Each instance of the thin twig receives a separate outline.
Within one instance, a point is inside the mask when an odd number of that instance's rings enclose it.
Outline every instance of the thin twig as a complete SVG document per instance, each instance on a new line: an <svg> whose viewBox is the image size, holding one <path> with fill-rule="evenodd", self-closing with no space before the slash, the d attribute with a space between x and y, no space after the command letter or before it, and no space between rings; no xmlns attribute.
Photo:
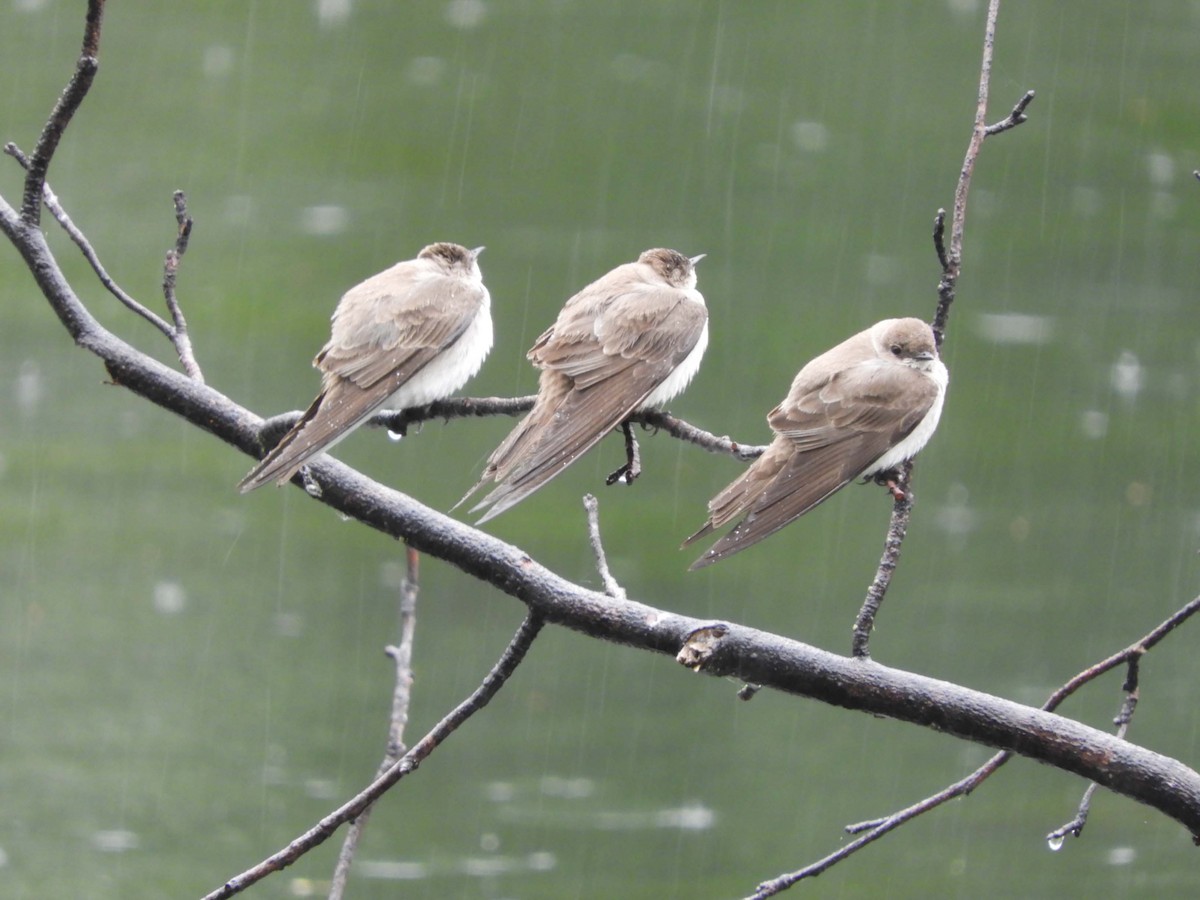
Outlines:
<svg viewBox="0 0 1200 900"><path fill-rule="evenodd" d="M385 774L405 753L404 730L408 720L412 680L412 654L416 621L415 612L419 589L419 571L420 553L411 547L406 547L406 574L400 590L399 621L400 639L398 645L385 647L385 652L394 662L394 687L387 745L384 757L376 773L377 778ZM363 810L349 825L336 863L328 900L340 900L344 895L350 869L359 843L373 809L373 805Z"/></svg>
<svg viewBox="0 0 1200 900"><path fill-rule="evenodd" d="M1128 668L1122 689L1125 695L1120 709L1113 722L1117 727L1116 735L1122 739L1126 737L1140 698L1139 674L1141 657L1167 635L1200 609L1199 595L1141 639L1103 661L1085 670L1068 684L1073 691L1123 662ZM1080 836L1088 818L1092 798L1098 786L1094 781L1085 791L1075 815L1070 821L1047 834L1047 842L1052 849L1060 850L1067 835ZM1069 696L1060 689L1054 696Z"/></svg>
<svg viewBox="0 0 1200 900"><path fill-rule="evenodd" d="M43 184L43 203L83 255L104 287L127 308L150 323L169 339L174 339L174 330L172 325L124 291L108 273L91 243L66 212L48 183ZM24 169L29 167L29 159L14 143L10 142L4 146L4 152L15 159Z"/></svg>
<svg viewBox="0 0 1200 900"><path fill-rule="evenodd" d="M70 121L89 91L99 66L98 55L104 0L89 0L80 58L73 74L46 122L30 157L25 179L20 219L28 226L37 227L40 222L41 201L49 167L58 145Z"/></svg>
<svg viewBox="0 0 1200 900"><path fill-rule="evenodd" d="M766 445L753 445L736 442L726 436L716 436L672 415L666 411L654 410L642 410L631 416L629 421L638 422L651 429L664 431L673 437L696 445L710 452L729 455L740 461L750 462L762 455L766 449Z"/></svg>
<svg viewBox="0 0 1200 900"><path fill-rule="evenodd" d="M382 411L367 422L368 426L383 427L393 434L406 435L410 426L439 418L445 422L460 418L483 417L498 415L520 415L531 410L537 396L529 395L524 397L506 398L495 397L483 398L452 398L409 409Z"/></svg>
<svg viewBox="0 0 1200 900"><path fill-rule="evenodd" d="M176 295L176 280L180 262L187 249L193 222L187 211L185 193L177 189L173 195L177 226L177 237L174 245L166 254L164 265L163 290L165 303L175 325L170 336L184 370L192 378L203 383L204 377L195 358L186 321Z"/></svg>
<svg viewBox="0 0 1200 900"><path fill-rule="evenodd" d="M801 869L762 883L758 885L750 900L762 900L788 889L801 880L817 876L908 821L956 797L969 793L1002 764L1001 757L1006 757L1005 752L996 755L973 773L934 795L880 820L846 827L846 831L853 833L863 833L860 837L825 857Z"/></svg>
<svg viewBox="0 0 1200 900"><path fill-rule="evenodd" d="M939 209L934 221L933 240L941 271L938 287L938 303L932 328L938 348L944 344L949 312L961 266L963 238L969 188L975 162L985 137L1009 129L1025 121L1025 110L1034 97L1032 90L1018 102L1007 119L988 129L986 117L999 0L990 0L987 13L974 126L956 188L949 247L945 243L945 209ZM911 515L911 496L908 490L914 463L910 459L902 468L897 485L901 490L894 501L881 559L853 629L852 653L855 658L868 659L870 634L896 568ZM871 826L862 837L812 865L760 885L754 897L767 897L786 889L800 880L820 873L909 819L971 789L1005 761L1003 752L994 757L981 769L936 795Z"/></svg>
<svg viewBox="0 0 1200 900"><path fill-rule="evenodd" d="M203 383L203 377L195 359L185 321L174 295L175 277L179 260L185 251L192 221L187 218L182 193L176 193L176 206L179 231L174 249L168 252L163 283L168 307L175 321L174 328L122 290L103 268L96 252L62 207L47 181L49 166L68 125L89 91L99 66L98 57L105 0L89 0L81 51L75 70L44 126L32 153L28 157L12 142L5 144L4 151L18 161L26 171L21 210L21 220L33 228L40 225L43 203L79 248L105 287L127 307L153 324L173 342L185 371L191 377Z"/></svg>
<svg viewBox="0 0 1200 900"><path fill-rule="evenodd" d="M850 825L844 830L864 836L821 859L801 869L760 884L752 898L756 900L777 894L805 878L815 877L888 832L952 799L967 795L1013 757L1012 751L1001 751L964 778L913 805L884 817ZM1200 596L1197 596L1141 638L1120 651L1080 672L1051 694L1041 708L1049 713L1080 688L1123 663L1131 667L1122 688L1126 695L1120 712L1113 722L1118 726L1117 737L1124 739L1138 699L1138 662L1143 655L1200 610ZM1098 786L1094 781L1085 792L1076 818L1046 836L1051 848L1058 849L1067 833L1077 836L1085 823L1092 796Z"/></svg>
<svg viewBox="0 0 1200 900"><path fill-rule="evenodd" d="M1034 98L1035 92L1031 90L1026 92L1006 119L992 126L986 124L987 107L999 0L990 0L987 16L975 121L955 192L948 252L939 251L939 261L942 267L942 274L938 287L939 300L933 324L936 341L940 348L944 339L950 307L954 299L957 280L961 273L962 253L968 195L974 166L983 142L989 136L1009 130L1026 121L1025 111Z"/></svg>
<svg viewBox="0 0 1200 900"><path fill-rule="evenodd" d="M406 574L401 587L401 599L399 611L400 639L399 644L385 648L385 652L393 660L395 668L393 701L390 719L388 754L394 761L407 751L404 742L404 731L408 721L411 697L412 675L412 657L414 644L416 620L415 616L417 600L420 592L420 552L410 546L406 546Z"/></svg>
<svg viewBox="0 0 1200 900"><path fill-rule="evenodd" d="M1017 103L1007 118L991 127L986 124L987 109L999 0L990 0L987 14L976 111L972 133L957 183L951 221L949 246L945 242L946 210L940 209L935 217L933 240L941 271L937 290L938 301L932 326L936 345L940 348L944 343L950 307L954 299L957 280L961 271L962 252L968 194L974 166L985 138L1010 129L1026 121L1025 111L1034 98L1034 91L1028 91ZM912 504L898 498L893 507L885 541L885 548L853 631L852 652L857 657L866 657L869 651L870 628L886 596L908 525ZM913 460L906 465L905 482L911 479Z"/></svg>
<svg viewBox="0 0 1200 900"><path fill-rule="evenodd" d="M1093 798L1099 786L1095 782L1091 782L1085 790L1074 818L1063 825L1047 834L1046 838L1049 848L1056 851L1062 848L1067 834L1079 838L1086 823L1090 810Z"/></svg>
<svg viewBox="0 0 1200 900"><path fill-rule="evenodd" d="M1044 708L1052 711L1064 700L1084 685L1113 669L1123 664L1136 655L1142 655L1154 647L1176 628L1200 611L1200 596L1197 596L1150 632L1122 650L1082 671L1055 692Z"/></svg>
<svg viewBox="0 0 1200 900"><path fill-rule="evenodd" d="M881 607L893 573L897 567L903 543L911 517L913 498L908 489L913 465L910 459L900 467L895 481L896 493L883 553L874 578L869 588L852 630L852 655L857 658L867 658L869 654L869 642L875 619Z"/></svg>
<svg viewBox="0 0 1200 900"><path fill-rule="evenodd" d="M385 428L395 434L406 435L410 426L433 420L448 422L454 419L500 415L516 416L528 412L536 399L535 394L512 398L450 398L419 407L381 412L366 422L368 426ZM740 461L749 462L761 455L766 449L765 445L742 444L729 438L714 435L666 412L658 410L640 410L631 415L628 420L656 431L661 430L673 437L693 444L711 452L728 455ZM269 446L295 424L301 414L298 410L271 417L263 423L262 436L264 446Z"/></svg>
<svg viewBox="0 0 1200 900"><path fill-rule="evenodd" d="M949 265L945 244L945 232L946 212L945 208L940 208L935 215L934 228L932 234L936 254L943 273L947 270ZM934 333L939 347L943 335L939 332Z"/></svg>
<svg viewBox="0 0 1200 900"><path fill-rule="evenodd" d="M409 426L430 420L439 419L447 422L455 418L501 415L521 415L532 408L536 395L512 398L451 398L420 407L382 413L373 418L368 424L386 428L393 433L405 435ZM658 410L639 410L630 416L628 420L654 430L661 430L676 438L696 445L711 452L730 455L741 461L751 461L765 452L766 446L742 444L727 437L718 437L664 411ZM290 414L292 425L300 413Z"/></svg>
<svg viewBox="0 0 1200 900"><path fill-rule="evenodd" d="M1001 121L986 127L984 132L987 137L1003 132L1024 123L1027 119L1025 110L1035 97L1035 91L1029 90L1015 105L1008 117Z"/></svg>
<svg viewBox="0 0 1200 900"><path fill-rule="evenodd" d="M220 888L205 896L204 900L221 900L237 894L274 872L283 869L326 840L342 825L358 816L398 781L412 772L448 737L492 699L519 665L544 624L541 614L531 610L496 664L475 691L444 718L410 750L369 786L341 807L326 816L287 846L250 869L229 880Z"/></svg>
<svg viewBox="0 0 1200 900"><path fill-rule="evenodd" d="M63 207L48 182L43 182L42 192L44 204L85 258L104 287L126 307L161 331L173 344L185 373L203 384L204 378L195 357L186 322L176 296L175 285L180 259L186 251L193 221L187 214L185 197L182 191L176 191L174 196L177 224L177 237L173 248L167 252L164 267L163 291L167 307L174 321L172 325L127 293L109 274L100 260L97 252ZM4 152L28 170L31 164L29 159L13 142L4 145Z"/></svg>
<svg viewBox="0 0 1200 900"><path fill-rule="evenodd" d="M597 568L607 595L620 600L627 600L627 594L623 588L612 575L608 565L600 534L598 514L598 500L591 494L586 494L583 499L583 504L587 513L589 538L596 560Z"/></svg>

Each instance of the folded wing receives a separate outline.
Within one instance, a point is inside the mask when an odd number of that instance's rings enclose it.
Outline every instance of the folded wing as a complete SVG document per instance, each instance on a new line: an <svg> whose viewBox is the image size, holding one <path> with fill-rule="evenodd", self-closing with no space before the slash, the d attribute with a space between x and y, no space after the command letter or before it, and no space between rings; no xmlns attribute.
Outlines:
<svg viewBox="0 0 1200 900"><path fill-rule="evenodd" d="M467 496L491 479L501 483L471 511L489 507L481 523L513 506L553 478L633 413L691 352L704 332L707 318L705 307L682 291L666 287L641 285L621 295L607 295L596 284L570 299L553 327L540 336L527 356L544 371L535 407L490 457L481 480Z"/></svg>
<svg viewBox="0 0 1200 900"><path fill-rule="evenodd" d="M300 420L238 486L244 493L271 481L283 484L313 457L334 445L381 408L395 392L461 337L486 301L486 290L480 285L470 285L460 279L433 277L381 286L383 273L360 284L345 295L334 315L331 339L312 363L323 372L322 391Z"/></svg>
<svg viewBox="0 0 1200 900"><path fill-rule="evenodd" d="M893 446L910 433L928 412L937 396L937 386L914 369L871 360L834 373L832 377L816 383L805 382L803 370L786 399L767 416L776 437L769 449L743 474L709 503L710 520L685 545L738 517L746 516L691 567L696 570L747 548L789 524L865 472ZM914 390L920 399L914 405Z"/></svg>

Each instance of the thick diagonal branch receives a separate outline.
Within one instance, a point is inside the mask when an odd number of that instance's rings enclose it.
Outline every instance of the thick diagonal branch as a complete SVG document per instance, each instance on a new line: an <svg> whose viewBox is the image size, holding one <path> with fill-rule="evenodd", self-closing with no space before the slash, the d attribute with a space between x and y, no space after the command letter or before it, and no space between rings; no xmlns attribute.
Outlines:
<svg viewBox="0 0 1200 900"><path fill-rule="evenodd" d="M767 633L730 624L730 634L705 670L841 706L907 721L990 746L1009 749L1092 780L1151 805L1200 835L1200 775L1178 762L1069 720L958 686L829 653ZM694 630L711 624L632 601L622 601L582 588L545 568L516 547L429 508L405 494L372 481L344 464L328 458L311 465L310 474L321 483L321 503L460 569L526 604L549 621L596 637L655 652L676 655ZM0 196L0 228L16 246L50 305L78 344L101 359L114 382L180 416L253 457L262 419L213 389L137 351L97 323L66 282L40 230L28 227Z"/></svg>

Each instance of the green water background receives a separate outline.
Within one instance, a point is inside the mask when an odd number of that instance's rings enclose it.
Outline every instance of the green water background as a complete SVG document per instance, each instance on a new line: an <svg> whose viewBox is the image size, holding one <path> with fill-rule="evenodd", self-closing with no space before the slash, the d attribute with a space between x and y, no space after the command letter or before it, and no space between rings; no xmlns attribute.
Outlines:
<svg viewBox="0 0 1200 900"><path fill-rule="evenodd" d="M162 256L173 239L172 190L185 188L197 224L179 281L199 360L211 384L264 415L307 405L318 381L309 366L341 291L436 239L489 248L480 261L494 300L497 345L470 393L515 396L536 385L523 353L574 290L652 245L709 255L698 269L713 338L700 374L671 410L706 429L759 443L765 416L805 360L882 317L933 314L938 269L928 234L936 208L950 205L974 110L983 22L982 3L592 2L557 0L324 3L109 3L97 83L54 160L51 183L125 289L159 309ZM98 362L73 347L11 250L3 249L0 272L0 895L11 897L196 897L285 843L365 782L383 751L402 548L287 489L236 494L249 459L106 382ZM872 646L877 659L1035 705L1069 676L1144 632L1197 592L1200 224L1200 4L1006 3L1000 18L990 119L1000 119L1029 87L1039 91L1027 124L986 144L973 183L962 280L944 351L952 382L942 426L917 465L915 522ZM768 693L741 704L731 683L692 676L668 660L549 629L504 693L375 811L351 897L586 898L735 897L846 842L841 826L907 805L975 767L988 751L931 732ZM856 486L754 550L696 575L677 546L740 465L661 436L643 439L644 477L630 490L598 485L622 457L615 438L488 529L574 581L597 585L579 496L598 491L611 567L633 597L690 615L731 619L846 653L851 620L879 557L889 504L877 489ZM1196 851L1184 830L1151 810L1101 791L1084 838L1052 854L1043 835L1071 817L1084 785L1074 777L1018 759L975 794L910 825L794 894L824 897L1195 897L1200 881ZM522 617L520 604L432 560L423 565L411 740L479 682ZM79 50L83 3L25 0L0 7L0 137L29 149ZM338 457L444 511L464 492L511 420L433 423L398 444L366 431L339 446ZM1194 625L1148 657L1132 740L1195 765L1200 741ZM104 324L167 362L169 346L97 286L77 252L47 225L65 271ZM254 889L254 897L322 895L337 841ZM1064 712L1106 728L1121 701L1116 673L1069 702ZM21 173L5 159L0 190L17 201Z"/></svg>

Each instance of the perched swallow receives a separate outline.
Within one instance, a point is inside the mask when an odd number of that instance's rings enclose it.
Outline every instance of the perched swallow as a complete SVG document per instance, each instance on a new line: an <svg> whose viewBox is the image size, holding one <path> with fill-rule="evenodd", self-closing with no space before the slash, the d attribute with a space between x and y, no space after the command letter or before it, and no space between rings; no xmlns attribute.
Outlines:
<svg viewBox="0 0 1200 900"><path fill-rule="evenodd" d="M882 320L811 361L797 375L785 400L766 417L775 437L767 449L744 473L709 502L709 521L684 542L685 546L740 517L745 517L689 568L699 569L749 547L806 513L852 480L890 471L913 456L926 444L938 425L948 383L948 371L939 358L931 326L916 318Z"/></svg>
<svg viewBox="0 0 1200 900"><path fill-rule="evenodd" d="M665 403L683 390L696 373L708 341L707 310L702 296L696 289L695 265L703 256L689 258L669 249L650 249L641 254L637 262L620 265L569 299L552 326L538 338L527 356L542 372L535 406L489 457L482 477L460 503L490 480L499 483L471 512L489 507L480 524L513 506L551 480L637 410Z"/></svg>
<svg viewBox="0 0 1200 900"><path fill-rule="evenodd" d="M332 316L331 338L312 363L323 373L321 391L299 421L238 485L243 494L271 481L283 484L316 455L332 447L386 405L401 409L424 405L451 395L479 370L492 345L493 335L489 296L476 260L483 247L471 251L452 243L436 243L423 248L416 259L401 262L347 291Z"/></svg>

